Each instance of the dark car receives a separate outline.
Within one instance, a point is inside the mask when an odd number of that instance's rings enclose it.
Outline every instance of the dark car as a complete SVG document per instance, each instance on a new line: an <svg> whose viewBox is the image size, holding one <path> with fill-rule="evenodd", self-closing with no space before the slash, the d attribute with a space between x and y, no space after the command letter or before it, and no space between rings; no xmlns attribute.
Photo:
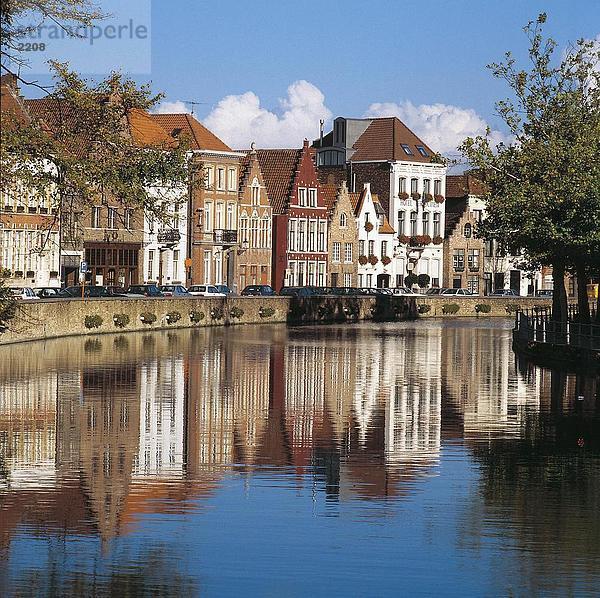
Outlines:
<svg viewBox="0 0 600 598"><path fill-rule="evenodd" d="M222 284L218 284L214 286L218 289L219 293L223 293L226 295L233 295L234 293L235 292L226 285Z"/></svg>
<svg viewBox="0 0 600 598"><path fill-rule="evenodd" d="M441 295L445 289L446 288L440 287L432 287L427 290L425 294L430 296L433 295Z"/></svg>
<svg viewBox="0 0 600 598"><path fill-rule="evenodd" d="M518 292L512 289L497 289L491 293L490 296L495 297L506 297L519 296Z"/></svg>
<svg viewBox="0 0 600 598"><path fill-rule="evenodd" d="M111 286L106 286L106 288L111 296L120 297L121 297L125 296L126 290L124 287L113 285L109 285Z"/></svg>
<svg viewBox="0 0 600 598"><path fill-rule="evenodd" d="M269 285L247 285L243 290L241 294L243 296L275 296L276 294L272 287Z"/></svg>
<svg viewBox="0 0 600 598"><path fill-rule="evenodd" d="M185 287L181 285L161 285L159 288L163 295L169 297L169 296L180 297L189 297L190 295Z"/></svg>
<svg viewBox="0 0 600 598"><path fill-rule="evenodd" d="M126 292L126 296L131 297L163 297L164 295L156 284L144 284L142 285L132 285L128 288Z"/></svg>
<svg viewBox="0 0 600 598"><path fill-rule="evenodd" d="M88 298L106 298L112 296L105 286L97 286L87 285L83 287L83 297ZM77 298L82 296L82 285L74 285L61 290L57 296L64 298Z"/></svg>
<svg viewBox="0 0 600 598"><path fill-rule="evenodd" d="M37 287L33 289L33 290L36 295L40 298L53 298L57 297L61 289L57 287Z"/></svg>
<svg viewBox="0 0 600 598"><path fill-rule="evenodd" d="M313 296L316 294L314 289L311 287L294 287L284 287L281 289L279 294L283 296L302 297L308 297Z"/></svg>
<svg viewBox="0 0 600 598"><path fill-rule="evenodd" d="M553 296L553 290L549 289L542 289L537 291L536 291L535 295L536 297L545 298L552 298Z"/></svg>

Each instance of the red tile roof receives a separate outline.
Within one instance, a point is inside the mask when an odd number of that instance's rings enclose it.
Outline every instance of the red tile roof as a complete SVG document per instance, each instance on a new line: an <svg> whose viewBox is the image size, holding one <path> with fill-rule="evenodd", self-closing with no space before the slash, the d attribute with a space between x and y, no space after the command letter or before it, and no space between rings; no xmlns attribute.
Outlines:
<svg viewBox="0 0 600 598"><path fill-rule="evenodd" d="M302 155L302 149L258 149L257 155L268 195L272 205L273 214L280 214L284 213L288 205L289 199L292 189L298 165Z"/></svg>
<svg viewBox="0 0 600 598"><path fill-rule="evenodd" d="M446 178L446 197L451 198L462 198L469 195L482 196L486 194L485 184L479 179L471 173L466 173L459 175L448 175Z"/></svg>
<svg viewBox="0 0 600 598"><path fill-rule="evenodd" d="M393 161L430 162L434 152L396 117L374 118L362 135L358 138L353 147L356 151L351 156L351 161ZM408 155L402 147L403 143L409 147L413 155ZM428 155L424 156L417 150L417 145L423 147Z"/></svg>
<svg viewBox="0 0 600 598"><path fill-rule="evenodd" d="M205 127L190 114L151 114L152 119L157 123L172 136L185 135L191 145L192 149L198 150L219 151L232 152L231 148Z"/></svg>
<svg viewBox="0 0 600 598"><path fill-rule="evenodd" d="M19 95L15 77L9 74L0 77L0 122L2 127L15 122L23 124L30 122L30 117L27 111L23 100Z"/></svg>
<svg viewBox="0 0 600 598"><path fill-rule="evenodd" d="M361 196L364 191L362 192L349 192L349 196L351 204L353 208L355 215L358 215L359 211L358 206Z"/></svg>
<svg viewBox="0 0 600 598"><path fill-rule="evenodd" d="M325 203L327 210L331 213L334 209L337 201L338 191L339 186L330 184L326 184L320 186L323 191L323 195Z"/></svg>

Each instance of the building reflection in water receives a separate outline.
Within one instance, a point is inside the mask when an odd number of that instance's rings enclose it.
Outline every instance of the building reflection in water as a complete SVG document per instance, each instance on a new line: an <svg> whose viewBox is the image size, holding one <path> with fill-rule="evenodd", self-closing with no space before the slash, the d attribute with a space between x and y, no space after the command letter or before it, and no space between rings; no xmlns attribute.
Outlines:
<svg viewBox="0 0 600 598"><path fill-rule="evenodd" d="M85 534L101 538L104 543L135 529L143 514L198 509L227 475L251 475L267 466L274 475L292 475L298 485L316 483L331 500L374 499L407 495L424 476L436 475L444 442L464 442L480 457L480 441L516 442L533 433L530 418L544 412L560 413L574 406L584 410L598 409L598 379L562 375L514 362L508 330L426 322L402 327L395 325L291 329L280 327L221 329L65 340L27 346L28 360L22 360L23 347L3 347L0 362L0 485L1 547L6 551L17 528L24 525L53 534Z"/></svg>

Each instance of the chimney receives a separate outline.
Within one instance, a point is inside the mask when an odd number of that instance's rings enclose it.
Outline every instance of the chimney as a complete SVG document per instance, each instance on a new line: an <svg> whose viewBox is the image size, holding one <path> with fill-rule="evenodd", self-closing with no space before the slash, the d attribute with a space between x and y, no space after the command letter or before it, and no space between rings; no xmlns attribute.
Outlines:
<svg viewBox="0 0 600 598"><path fill-rule="evenodd" d="M305 137L303 144L303 149L308 149L309 145L308 139L306 138Z"/></svg>
<svg viewBox="0 0 600 598"><path fill-rule="evenodd" d="M365 184L364 182L364 190L366 190L370 195L371 191L370 186L370 182L366 182Z"/></svg>

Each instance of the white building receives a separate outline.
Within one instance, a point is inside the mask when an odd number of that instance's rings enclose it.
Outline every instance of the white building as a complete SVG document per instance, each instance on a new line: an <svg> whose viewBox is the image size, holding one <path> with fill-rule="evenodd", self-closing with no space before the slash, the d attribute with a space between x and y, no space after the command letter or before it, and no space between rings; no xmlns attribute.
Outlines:
<svg viewBox="0 0 600 598"><path fill-rule="evenodd" d="M333 131L315 143L317 150L317 162L322 176L344 169L352 191L369 182L372 190L377 196L391 227L401 239L394 256L393 275L390 286L403 286L408 273L429 275L429 286L441 285L443 257L443 239L445 219L444 198L446 167L436 161L434 152L397 118L348 119L340 117L335 119ZM382 277L380 281L383 285L387 280Z"/></svg>

